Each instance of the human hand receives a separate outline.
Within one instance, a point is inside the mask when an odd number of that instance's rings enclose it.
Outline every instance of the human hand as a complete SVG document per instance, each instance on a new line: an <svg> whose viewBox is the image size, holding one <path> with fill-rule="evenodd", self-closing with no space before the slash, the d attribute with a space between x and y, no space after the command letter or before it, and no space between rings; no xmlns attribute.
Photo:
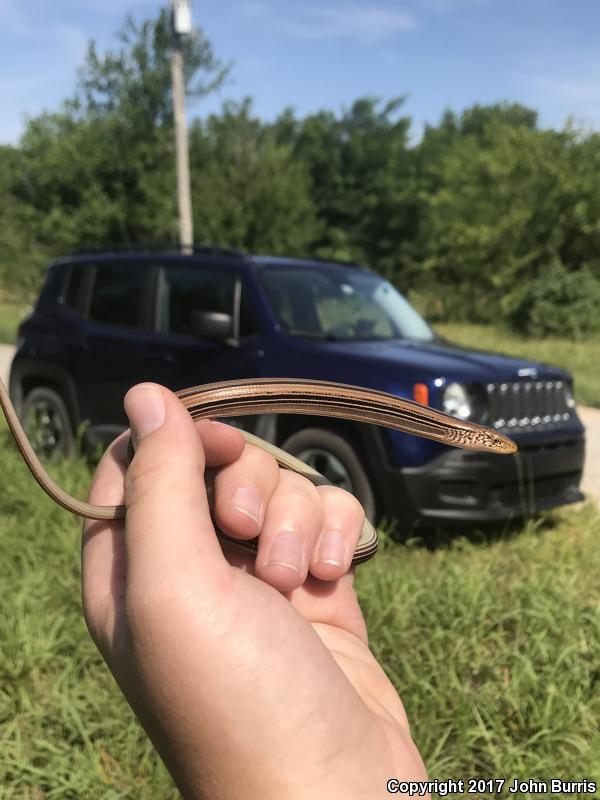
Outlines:
<svg viewBox="0 0 600 800"><path fill-rule="evenodd" d="M84 611L89 630L118 683L185 797L235 800L342 797L373 800L390 796L385 787L388 779L425 780L425 769L412 740L401 700L370 651L349 565L363 520L362 509L351 495L332 487L314 487L305 479L279 468L270 454L246 445L236 429L207 421L195 424L175 395L151 383L130 390L124 401L138 447L130 468L126 469L126 434L112 444L100 463L91 488L91 503L127 505L127 520L85 522L82 554ZM223 554L214 532L203 476L205 465L216 468L213 503L216 522L225 533L244 540L261 533L256 561L243 554Z"/></svg>

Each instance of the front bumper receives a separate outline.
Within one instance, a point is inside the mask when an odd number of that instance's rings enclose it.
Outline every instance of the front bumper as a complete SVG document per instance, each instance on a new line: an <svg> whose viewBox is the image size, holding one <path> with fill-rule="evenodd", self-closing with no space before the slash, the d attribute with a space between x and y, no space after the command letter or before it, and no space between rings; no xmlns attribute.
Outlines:
<svg viewBox="0 0 600 800"><path fill-rule="evenodd" d="M539 511L583 500L584 496L579 489L585 454L585 439L583 433L548 436L542 441L523 443L516 455L504 456L459 450L448 448L424 466L396 469L387 466L381 485L384 514L398 520L401 524L419 522L427 526L452 523L486 523L528 516Z"/></svg>

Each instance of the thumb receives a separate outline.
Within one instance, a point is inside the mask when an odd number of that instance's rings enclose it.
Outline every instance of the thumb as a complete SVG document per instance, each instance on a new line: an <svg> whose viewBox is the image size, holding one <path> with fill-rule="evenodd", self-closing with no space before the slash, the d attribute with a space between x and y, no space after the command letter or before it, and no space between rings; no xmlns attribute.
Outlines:
<svg viewBox="0 0 600 800"><path fill-rule="evenodd" d="M172 392L156 384L144 383L133 387L125 397L124 404L130 423L135 455L129 467L125 481L127 569L129 585L152 583L163 578L182 576L185 572L201 570L205 575L213 573L217 564L226 565L211 520L204 481L205 456L201 440L191 417L181 402Z"/></svg>

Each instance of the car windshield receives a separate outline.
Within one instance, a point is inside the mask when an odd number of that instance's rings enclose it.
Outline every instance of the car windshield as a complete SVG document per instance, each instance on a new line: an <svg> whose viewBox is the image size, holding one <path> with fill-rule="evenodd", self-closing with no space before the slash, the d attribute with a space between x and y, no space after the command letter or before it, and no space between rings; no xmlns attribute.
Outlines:
<svg viewBox="0 0 600 800"><path fill-rule="evenodd" d="M399 338L430 342L434 337L433 331L402 295L388 282L376 275L358 268L322 267L295 267L273 265L259 270L261 280L273 309L283 328L292 335L337 340L383 340Z"/></svg>

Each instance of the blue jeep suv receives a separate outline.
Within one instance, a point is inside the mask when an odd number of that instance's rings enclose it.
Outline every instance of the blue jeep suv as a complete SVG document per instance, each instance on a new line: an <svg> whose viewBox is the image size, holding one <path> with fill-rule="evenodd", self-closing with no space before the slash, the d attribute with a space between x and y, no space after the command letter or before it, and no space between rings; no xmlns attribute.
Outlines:
<svg viewBox="0 0 600 800"><path fill-rule="evenodd" d="M106 443L126 426L121 398L130 386L140 381L156 381L173 389L220 380L259 377L296 377L328 380L374 388L425 403L459 417L486 424L508 434L520 445L517 455L502 457L463 451L395 431L333 419L295 415L265 415L232 421L308 462L335 483L356 493L370 517L397 519L404 528L418 521L429 525L499 521L582 499L579 487L584 455L584 430L575 410L570 374L553 366L461 348L440 338L390 283L363 266L300 259L252 256L217 248L197 248L191 255L174 252L98 253L73 255L51 263L35 310L22 324L10 378L10 393L36 449L47 456L70 453L77 430L83 429L86 443Z"/></svg>

